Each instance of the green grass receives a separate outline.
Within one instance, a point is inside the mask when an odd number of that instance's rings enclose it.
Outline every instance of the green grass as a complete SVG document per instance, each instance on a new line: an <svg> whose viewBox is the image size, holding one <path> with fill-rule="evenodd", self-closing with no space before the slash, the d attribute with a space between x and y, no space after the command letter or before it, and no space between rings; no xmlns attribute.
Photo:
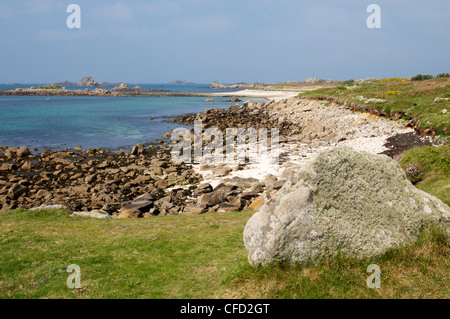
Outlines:
<svg viewBox="0 0 450 319"><path fill-rule="evenodd" d="M246 254L242 239L242 231L245 222L251 214L247 212L227 214L221 213L196 216L169 216L135 220L98 220L68 217L67 213L50 211L34 212L19 210L0 214L0 298L7 298L208 298L217 290L224 275L246 263ZM70 264L78 264L81 268L81 279L82 289L74 290L65 286L69 274L65 271Z"/></svg>
<svg viewBox="0 0 450 319"><path fill-rule="evenodd" d="M288 299L309 298L321 299L336 298L444 298L450 297L448 271L449 245L448 238L439 230L435 228L425 229L415 244L408 247L392 250L378 258L361 260L336 258L314 266L299 268L278 264L267 267L253 268L249 266L240 269L239 273L231 275L228 281L229 289L227 297L254 298L284 298ZM373 263L379 266L381 271L381 287L377 289L369 289L366 282L369 275L366 268Z"/></svg>
<svg viewBox="0 0 450 319"><path fill-rule="evenodd" d="M433 146L423 147L416 147L402 153L399 157L399 162L410 181L414 183L416 187L425 191L439 198L448 205L450 205L450 145L446 144L438 147Z"/></svg>
<svg viewBox="0 0 450 319"><path fill-rule="evenodd" d="M372 83L361 83L352 87L340 86L330 87L302 93L301 96L313 98L321 98L325 96L340 99L356 106L360 104L364 106L363 110L370 111L375 111L380 114L390 117L403 117L404 119L411 120L416 124L419 130L433 129L438 135L447 136L450 134L450 101L440 101L436 103L434 101L436 97L445 98L450 98L450 80L447 78L435 78L430 80L418 81L409 81L408 79L393 78L377 80ZM356 97L362 96L367 99L373 98L385 100L385 102L371 102L365 103ZM441 113L445 108L449 111L445 114ZM392 94L396 91L400 91L400 93Z"/></svg>
<svg viewBox="0 0 450 319"><path fill-rule="evenodd" d="M416 244L410 247L394 250L379 258L372 260L333 259L316 266L302 268L279 265L263 268L253 268L249 266L242 238L243 227L253 212L217 213L194 215L166 216L142 219L100 220L69 217L66 212L54 211L31 212L23 210L5 212L0 215L0 298L391 298L431 297L448 299L448 267L449 245L447 238L435 229L427 229ZM366 287L367 265L375 262L382 268L382 289L370 289ZM69 275L65 270L72 263L81 267L81 289L70 289L65 285Z"/></svg>

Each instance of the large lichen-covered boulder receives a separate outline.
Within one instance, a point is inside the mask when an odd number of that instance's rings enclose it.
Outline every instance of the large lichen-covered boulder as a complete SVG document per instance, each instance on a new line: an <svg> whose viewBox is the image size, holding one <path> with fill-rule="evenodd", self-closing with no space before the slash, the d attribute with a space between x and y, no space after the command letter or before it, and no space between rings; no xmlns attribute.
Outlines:
<svg viewBox="0 0 450 319"><path fill-rule="evenodd" d="M407 179L399 165L389 157L357 151L349 148L338 147L321 153L293 175L269 202L250 218L244 229L244 243L247 250L250 265L266 265L273 262L280 261L304 265L310 262L314 263L337 255L361 258L377 256L392 248L407 244L415 240L423 227L432 222L440 225L449 234L450 208L438 199L414 187Z"/></svg>

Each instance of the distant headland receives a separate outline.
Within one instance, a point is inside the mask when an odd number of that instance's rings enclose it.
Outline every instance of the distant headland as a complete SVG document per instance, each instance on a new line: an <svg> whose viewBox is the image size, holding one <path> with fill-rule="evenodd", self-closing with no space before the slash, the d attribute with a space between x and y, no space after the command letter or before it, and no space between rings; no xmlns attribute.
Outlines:
<svg viewBox="0 0 450 319"><path fill-rule="evenodd" d="M169 84L174 85L184 85L195 84L195 83L182 80L176 80L169 82Z"/></svg>
<svg viewBox="0 0 450 319"><path fill-rule="evenodd" d="M62 81L54 83L54 85L61 86L65 86L86 87L102 87L115 86L120 85L120 82L115 83L111 83L102 81L103 82L97 82L90 76L85 76L78 82L66 81Z"/></svg>

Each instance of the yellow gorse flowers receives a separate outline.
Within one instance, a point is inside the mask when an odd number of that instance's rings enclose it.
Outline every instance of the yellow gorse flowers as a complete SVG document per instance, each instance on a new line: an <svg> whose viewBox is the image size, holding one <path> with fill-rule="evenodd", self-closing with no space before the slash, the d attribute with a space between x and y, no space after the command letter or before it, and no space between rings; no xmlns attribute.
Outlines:
<svg viewBox="0 0 450 319"><path fill-rule="evenodd" d="M402 91L396 90L392 91L389 91L384 94L389 95L397 95L401 93L402 93Z"/></svg>
<svg viewBox="0 0 450 319"><path fill-rule="evenodd" d="M411 80L407 78L387 78L385 79L381 79L377 81L384 83L382 82L395 83L401 82L403 83L408 82Z"/></svg>

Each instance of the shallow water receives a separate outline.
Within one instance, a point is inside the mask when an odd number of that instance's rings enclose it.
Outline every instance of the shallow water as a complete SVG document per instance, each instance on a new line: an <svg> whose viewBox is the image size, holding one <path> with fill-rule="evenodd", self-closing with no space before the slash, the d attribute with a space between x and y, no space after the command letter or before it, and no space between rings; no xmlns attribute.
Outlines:
<svg viewBox="0 0 450 319"><path fill-rule="evenodd" d="M167 123L162 117L149 121L149 117L161 117L184 114L191 112L200 112L209 108L225 108L233 103L227 102L219 102L228 98L215 98L215 103L205 102L205 97L81 97L55 96L48 99L44 96L0 96L0 145L5 145L9 147L26 145L30 148L36 147L41 150L45 148L56 150L79 145L83 148L97 147L108 148L116 150L140 143L152 142L166 132L180 126L179 124Z"/></svg>

